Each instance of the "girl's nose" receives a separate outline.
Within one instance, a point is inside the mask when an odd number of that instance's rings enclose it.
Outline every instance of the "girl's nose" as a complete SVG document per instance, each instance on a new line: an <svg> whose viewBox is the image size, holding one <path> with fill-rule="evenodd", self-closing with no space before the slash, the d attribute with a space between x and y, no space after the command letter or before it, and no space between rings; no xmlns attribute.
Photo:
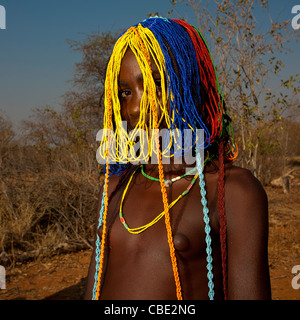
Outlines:
<svg viewBox="0 0 300 320"><path fill-rule="evenodd" d="M139 117L140 113L140 108L141 98L139 97L135 97L131 102L128 107L128 113L130 117Z"/></svg>
<svg viewBox="0 0 300 320"><path fill-rule="evenodd" d="M127 107L127 112L130 122L131 127L134 127L137 123L139 119L140 115L140 106L142 98L143 92L141 91L139 92L137 92L131 100Z"/></svg>

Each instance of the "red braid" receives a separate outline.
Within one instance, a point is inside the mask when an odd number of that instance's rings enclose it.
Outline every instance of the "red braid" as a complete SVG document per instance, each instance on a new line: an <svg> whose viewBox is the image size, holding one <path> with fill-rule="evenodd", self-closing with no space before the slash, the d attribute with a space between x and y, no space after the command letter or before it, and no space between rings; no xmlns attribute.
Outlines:
<svg viewBox="0 0 300 320"><path fill-rule="evenodd" d="M220 233L221 251L222 265L223 279L223 283L224 299L227 300L227 228L225 210L225 202L224 171L225 173L224 164L224 154L223 156L224 148L224 142L222 141L219 146L219 166L218 189L218 211L220 222Z"/></svg>
<svg viewBox="0 0 300 320"><path fill-rule="evenodd" d="M221 132L222 130L222 124L221 117L222 119L223 108L220 95L218 94L217 81L215 72L214 68L209 51L205 43L200 35L196 30L196 29L184 21L175 19L172 20L176 22L185 28L189 35L194 46L199 68L200 78L203 84L207 91L209 97L208 101L203 101L203 106L205 110L209 113L209 117L205 120L211 125L211 133L210 142L212 143Z"/></svg>

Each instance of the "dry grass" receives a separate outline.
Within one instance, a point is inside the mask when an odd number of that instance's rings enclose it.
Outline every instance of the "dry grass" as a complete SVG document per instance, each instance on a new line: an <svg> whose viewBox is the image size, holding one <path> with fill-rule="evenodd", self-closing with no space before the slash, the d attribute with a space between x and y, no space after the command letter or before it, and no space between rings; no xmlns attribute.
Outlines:
<svg viewBox="0 0 300 320"><path fill-rule="evenodd" d="M0 254L0 264L10 264L16 262L16 257L25 252L35 251L41 248L50 248L62 243L67 243L71 244L80 243L87 247L91 246L89 240L93 238L93 230L94 216L97 204L99 185L96 170L92 167L85 166L85 171L79 163L81 162L71 158L58 160L50 171L46 165L37 172L26 172L26 167L21 174L17 174L16 168L12 167L0 173ZM95 155L90 152L86 160Z"/></svg>

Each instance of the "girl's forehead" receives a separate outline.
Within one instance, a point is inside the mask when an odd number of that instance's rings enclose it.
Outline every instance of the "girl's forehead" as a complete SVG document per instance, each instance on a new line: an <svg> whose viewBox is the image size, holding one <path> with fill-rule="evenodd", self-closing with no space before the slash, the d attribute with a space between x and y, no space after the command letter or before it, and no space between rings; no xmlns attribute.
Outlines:
<svg viewBox="0 0 300 320"><path fill-rule="evenodd" d="M137 58L133 52L130 48L128 48L125 53L121 61L120 69L120 73L122 73L125 71L129 72L127 71L133 70L131 71L137 70L141 70L141 68L140 66ZM160 73L158 67L155 62L155 59L150 54L150 65L152 73L152 75L160 75Z"/></svg>

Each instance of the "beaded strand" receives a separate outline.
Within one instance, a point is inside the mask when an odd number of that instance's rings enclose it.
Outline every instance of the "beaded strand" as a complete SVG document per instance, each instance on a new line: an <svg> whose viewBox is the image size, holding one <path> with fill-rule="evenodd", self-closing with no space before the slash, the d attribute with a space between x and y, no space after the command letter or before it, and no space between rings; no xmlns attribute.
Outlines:
<svg viewBox="0 0 300 320"><path fill-rule="evenodd" d="M190 175L194 170L195 172L195 168L193 168L193 169L186 173L180 176L178 176L174 178L166 180L164 180L165 186L168 187L174 183L175 182L183 178L188 175ZM142 166L141 164L141 171L143 175L144 176L149 179L155 181L159 181L159 179L151 176L145 173L143 164Z"/></svg>
<svg viewBox="0 0 300 320"><path fill-rule="evenodd" d="M96 300L97 292L98 277L99 271L101 249L101 242L99 236L97 232L97 237L95 249L95 262L96 262L95 266L96 270L95 271L94 280L93 295L92 300ZM102 226L103 222L103 217L105 202L105 188L103 188L102 200L101 205L100 213L99 214L98 225L97 229L98 229ZM104 184L105 186L105 182L104 180Z"/></svg>
<svg viewBox="0 0 300 320"><path fill-rule="evenodd" d="M123 225L127 231L133 234L137 234L141 233L149 228L159 221L165 214L165 210L162 212L149 223L143 226L135 228L130 228L124 219L122 209L123 211L123 202L129 186L136 171L134 171L125 188L121 201L119 215L120 220ZM191 182L188 186L185 191L180 194L173 202L172 201L168 207L170 209L181 199L186 195L187 195L195 183L199 175L198 172L194 177Z"/></svg>
<svg viewBox="0 0 300 320"><path fill-rule="evenodd" d="M211 228L209 224L210 220L208 214L209 214L209 210L207 206L206 194L204 177L203 170L201 163L200 150L196 149L196 159L197 169L199 173L199 181L201 197L201 202L203 206L203 219L205 223L205 229L206 237L205 239L206 243L207 263L207 267L208 273L207 273L209 293L208 294L210 300L214 300L214 288L213 277L212 268L213 270L212 263L213 259L212 257L212 253L211 242L212 242L210 234Z"/></svg>

